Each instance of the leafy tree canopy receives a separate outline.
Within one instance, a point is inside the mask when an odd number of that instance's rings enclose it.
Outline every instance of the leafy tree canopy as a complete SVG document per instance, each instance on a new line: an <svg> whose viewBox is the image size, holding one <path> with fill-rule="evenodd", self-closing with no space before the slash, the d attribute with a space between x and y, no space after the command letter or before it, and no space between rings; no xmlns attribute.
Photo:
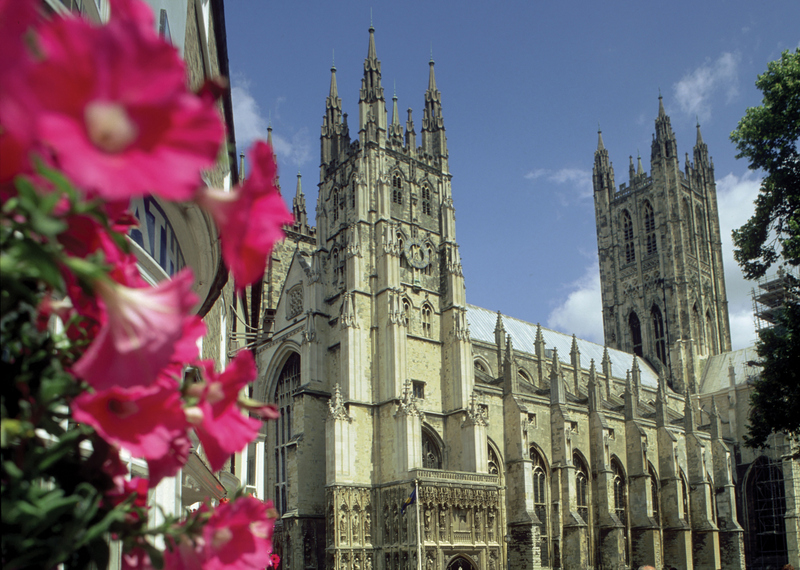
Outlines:
<svg viewBox="0 0 800 570"><path fill-rule="evenodd" d="M785 273L787 289L784 309L779 315L774 327L762 329L756 346L762 373L753 386L749 434L745 439L748 445L763 447L773 432L784 432L796 438L800 435L800 353L800 285L795 271L800 262L800 95L800 49L784 52L779 60L769 63L767 71L757 77L756 86L764 93L762 105L748 109L731 136L739 151L737 158L749 158L751 169L763 171L765 175L756 201L754 215L740 228L733 231L734 255L748 280L760 278L774 265L787 267L790 271Z"/></svg>

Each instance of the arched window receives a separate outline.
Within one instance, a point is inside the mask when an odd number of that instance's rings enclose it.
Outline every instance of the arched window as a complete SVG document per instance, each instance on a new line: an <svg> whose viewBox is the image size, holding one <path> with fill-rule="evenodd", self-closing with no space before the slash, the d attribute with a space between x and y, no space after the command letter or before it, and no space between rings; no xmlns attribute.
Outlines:
<svg viewBox="0 0 800 570"><path fill-rule="evenodd" d="M681 490L682 498L682 519L687 522L690 520L689 515L689 503L688 486L686 480L685 475L681 469L680 471Z"/></svg>
<svg viewBox="0 0 800 570"><path fill-rule="evenodd" d="M624 527L624 558L626 565L629 559L628 548L629 540L628 536L629 532L629 525L627 513L627 490L625 476L622 468L617 458L612 458L611 465L613 480L614 502L614 511L617 517Z"/></svg>
<svg viewBox="0 0 800 570"><path fill-rule="evenodd" d="M432 329L431 325L432 315L432 309L427 303L422 306L421 315L422 329L423 335L427 338L432 338Z"/></svg>
<svg viewBox="0 0 800 570"><path fill-rule="evenodd" d="M275 425L275 473L276 477L275 490L275 505L281 514L287 510L287 473L286 469L288 445L292 436L292 423L293 395L298 389L300 385L300 355L292 352L284 365L278 377L273 400L278 408L280 415Z"/></svg>
<svg viewBox="0 0 800 570"><path fill-rule="evenodd" d="M641 326L638 317L634 311L632 311L629 316L629 326L633 351L638 356L643 356L642 341Z"/></svg>
<svg viewBox="0 0 800 570"><path fill-rule="evenodd" d="M692 211L689 205L688 200L684 199L683 204L683 213L686 241L686 245L688 248L688 254L696 257L695 246L695 236L694 223L692 215Z"/></svg>
<svg viewBox="0 0 800 570"><path fill-rule="evenodd" d="M714 322L711 315L710 311L706 311L706 333L708 340L708 349L710 354L714 355L718 353L718 348L716 330L714 326Z"/></svg>
<svg viewBox="0 0 800 570"><path fill-rule="evenodd" d="M478 371L488 374L488 370L487 370L485 365L480 361L475 359L474 364L474 368Z"/></svg>
<svg viewBox="0 0 800 570"><path fill-rule="evenodd" d="M663 317L659 307L654 304L651 310L653 328L656 353L657 358L664 364L667 364L666 351L666 341Z"/></svg>
<svg viewBox="0 0 800 570"><path fill-rule="evenodd" d="M544 460L535 447L531 446L530 451L530 456L532 461L533 477L533 489L534 511L539 521L541 548L541 562L543 567L549 566L549 533L547 497L548 483L547 469Z"/></svg>
<svg viewBox="0 0 800 570"><path fill-rule="evenodd" d="M654 211L649 201L644 201L644 228L646 236L646 253L649 255L657 253L657 243L655 229Z"/></svg>
<svg viewBox="0 0 800 570"><path fill-rule="evenodd" d="M648 469L649 478L650 494L652 513L652 517L660 527L660 506L659 483L656 473L652 465L650 465Z"/></svg>
<svg viewBox="0 0 800 570"><path fill-rule="evenodd" d="M407 259L406 255L403 254L404 248L404 239L402 233L398 232L397 235L397 240L398 246L400 253L400 268L410 270L410 266Z"/></svg>
<svg viewBox="0 0 800 570"><path fill-rule="evenodd" d="M522 369L518 369L518 379L523 382L530 384L532 384L531 380L527 373L523 370Z"/></svg>
<svg viewBox="0 0 800 570"><path fill-rule="evenodd" d="M334 221L338 220L339 214L339 194L338 189L333 189L332 208L332 217Z"/></svg>
<svg viewBox="0 0 800 570"><path fill-rule="evenodd" d="M398 174L394 174L392 181L392 202L399 205L403 205L403 195L402 190L403 186L402 177Z"/></svg>
<svg viewBox="0 0 800 570"><path fill-rule="evenodd" d="M761 568L779 568L788 562L788 553L785 520L786 502L783 474L779 464L762 455L753 463L746 477L744 488L744 515L743 519L747 532L746 550L748 565Z"/></svg>
<svg viewBox="0 0 800 570"><path fill-rule="evenodd" d="M706 237L705 224L705 218L703 214L703 210L698 206L696 209L696 226L698 241L699 257L704 261L708 262L708 245Z"/></svg>
<svg viewBox="0 0 800 570"><path fill-rule="evenodd" d="M433 436L424 428L422 431L422 458L423 468L430 469L442 469L442 461L441 452L437 443Z"/></svg>
<svg viewBox="0 0 800 570"><path fill-rule="evenodd" d="M421 193L422 197L422 203L421 205L422 213L429 216L431 215L431 194L430 189L427 185L423 185Z"/></svg>
<svg viewBox="0 0 800 570"><path fill-rule="evenodd" d="M589 476L587 466L578 453L573 453L573 463L575 467L577 505L577 509L579 514L585 523L589 524Z"/></svg>
<svg viewBox="0 0 800 570"><path fill-rule="evenodd" d="M433 264L434 263L430 262L422 269L422 273L427 276L429 276L432 274ZM433 250L430 244L427 244L426 247L428 256L427 259L429 260L433 260Z"/></svg>
<svg viewBox="0 0 800 570"><path fill-rule="evenodd" d="M407 329L409 325L410 311L410 304L409 300L404 298L402 303L403 307L403 314L402 318L405 325Z"/></svg>
<svg viewBox="0 0 800 570"><path fill-rule="evenodd" d="M622 214L623 224L623 234L625 249L625 262L628 263L635 261L635 256L634 233L632 220L628 210L623 210Z"/></svg>

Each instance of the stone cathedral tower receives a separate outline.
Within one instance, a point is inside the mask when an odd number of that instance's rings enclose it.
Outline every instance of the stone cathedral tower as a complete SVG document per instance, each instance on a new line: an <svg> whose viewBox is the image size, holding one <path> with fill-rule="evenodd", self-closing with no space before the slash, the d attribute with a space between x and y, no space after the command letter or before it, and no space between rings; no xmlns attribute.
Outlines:
<svg viewBox="0 0 800 570"><path fill-rule="evenodd" d="M274 487L277 506L282 516L278 539L286 568L416 568L420 556L426 569L459 560L467 546L471 559L498 567L501 561L498 475L490 475L485 417L474 393L474 366L467 324L464 282L455 233L455 218L440 92L436 85L434 62L430 60L419 141L410 108L403 128L394 96L389 119L372 26L358 99L358 133L352 138L333 67L321 130L320 184L316 211L316 249L311 253L298 246L291 260L275 311L272 335L258 350L259 364L266 374L258 389L260 398L277 403L282 419L267 428L266 441L274 445L274 464L268 459L265 482ZM428 505L403 512L402 504L416 484L419 488L418 504ZM473 530L477 520L487 531L477 536ZM443 462L454 475L442 476Z"/></svg>
<svg viewBox="0 0 800 570"><path fill-rule="evenodd" d="M640 156L636 167L630 157L629 182L615 187L614 171L600 133L594 159L593 178L605 340L608 346L634 353L645 358L657 369L661 369L674 389L683 392L685 381L695 393L706 358L731 350L730 328L722 262L721 241L713 165L698 124L692 162L687 152L683 171L680 167L675 136L660 97L651 151L651 173L645 173Z"/></svg>

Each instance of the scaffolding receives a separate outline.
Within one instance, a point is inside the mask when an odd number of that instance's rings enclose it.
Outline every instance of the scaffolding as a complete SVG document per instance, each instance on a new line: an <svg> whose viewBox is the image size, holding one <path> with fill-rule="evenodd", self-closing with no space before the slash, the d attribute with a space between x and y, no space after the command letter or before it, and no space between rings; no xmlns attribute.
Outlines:
<svg viewBox="0 0 800 570"><path fill-rule="evenodd" d="M769 328L775 326L788 298L795 295L792 291L792 281L797 282L798 277L780 268L776 274L765 276L757 280L758 289L751 289L755 327L757 332L764 328Z"/></svg>

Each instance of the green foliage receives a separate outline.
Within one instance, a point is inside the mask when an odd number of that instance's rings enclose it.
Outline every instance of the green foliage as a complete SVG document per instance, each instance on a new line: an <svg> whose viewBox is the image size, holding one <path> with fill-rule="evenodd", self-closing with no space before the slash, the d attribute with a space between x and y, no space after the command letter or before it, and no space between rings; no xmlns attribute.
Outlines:
<svg viewBox="0 0 800 570"><path fill-rule="evenodd" d="M775 264L791 268L800 265L800 96L800 49L785 51L779 60L769 63L767 71L758 77L756 85L763 93L762 105L748 109L731 137L739 151L737 158L749 158L751 170L763 170L765 176L756 201L754 215L740 228L733 231L734 255L748 280L762 277ZM762 373L752 392L748 445L763 447L772 432L785 432L792 436L800 436L800 383L798 376L800 369L800 283L791 273L787 273L788 289L785 309L780 316L777 326L759 331L760 339L756 346Z"/></svg>
<svg viewBox="0 0 800 570"><path fill-rule="evenodd" d="M759 76L756 85L764 94L761 106L747 109L745 116L730 136L739 151L737 158L749 158L751 169L765 171L765 177L755 204L755 212L745 225L733 232L736 259L749 279L762 277L772 264L782 258L785 263L794 266L800 265L800 149L797 144L800 137L800 47L793 52L784 51L780 60L769 63L767 72Z"/></svg>
<svg viewBox="0 0 800 570"><path fill-rule="evenodd" d="M65 336L57 336L42 322L37 308L45 294L64 295L62 250L57 238L66 228L64 213L93 213L97 206L79 202L76 193L59 174L40 168L40 174L53 186L47 190L36 188L30 180L20 178L16 184L17 194L4 202L0 219L0 267L2 274L0 332L0 373L4 383L1 396L0 459L2 466L2 487L0 494L2 513L2 562L4 568L53 568L62 563L66 568L106 567L109 558L108 533L141 534L145 513L133 517L132 499L109 505L104 495L117 487L111 477L101 466L117 454L92 429L69 422L69 402L84 389L67 370L75 344ZM84 261L83 275L105 272L102 259Z"/></svg>

